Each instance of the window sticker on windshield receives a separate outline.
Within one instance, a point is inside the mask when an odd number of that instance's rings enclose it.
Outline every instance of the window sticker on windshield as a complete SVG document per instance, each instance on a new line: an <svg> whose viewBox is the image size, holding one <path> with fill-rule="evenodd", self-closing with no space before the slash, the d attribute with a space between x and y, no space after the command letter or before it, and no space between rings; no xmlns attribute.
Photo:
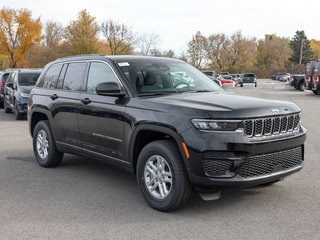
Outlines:
<svg viewBox="0 0 320 240"><path fill-rule="evenodd" d="M120 62L122 63L118 63L118 66L122 67L129 66L131 65L127 62Z"/></svg>

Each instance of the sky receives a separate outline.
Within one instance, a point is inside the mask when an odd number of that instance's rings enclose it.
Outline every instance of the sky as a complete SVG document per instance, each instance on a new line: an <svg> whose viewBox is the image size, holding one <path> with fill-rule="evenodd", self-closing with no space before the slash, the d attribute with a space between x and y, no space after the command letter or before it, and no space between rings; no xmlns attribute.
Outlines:
<svg viewBox="0 0 320 240"><path fill-rule="evenodd" d="M305 30L306 34L309 39L315 39L320 40L320 0L291 1L285 0L269 0L265 1L255 0L162 0L69 0L0 0L0 8L4 7L17 8L26 8L32 11L34 17L41 17L42 23L51 20L57 21L65 25L77 18L77 14L83 9L87 9L91 16L95 17L99 24L110 19L124 23L132 27L133 32L142 33L154 33L160 35L159 44L159 49L166 50L172 49L176 52L180 52L186 49L187 43L198 30L206 36L215 33L225 33L229 35L236 31L241 30L244 36L250 37L263 38L265 34L270 34L274 33L278 35L291 38L297 30Z"/></svg>

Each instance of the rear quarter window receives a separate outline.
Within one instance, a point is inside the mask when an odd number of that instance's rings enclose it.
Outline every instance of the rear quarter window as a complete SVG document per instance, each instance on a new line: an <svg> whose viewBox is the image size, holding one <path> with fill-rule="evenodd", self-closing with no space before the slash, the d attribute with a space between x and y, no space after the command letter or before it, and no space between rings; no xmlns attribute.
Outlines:
<svg viewBox="0 0 320 240"><path fill-rule="evenodd" d="M69 63L65 76L64 80L63 87L64 90L75 91L81 91L83 87L83 84L87 66L87 63L85 62L77 62L75 63Z"/></svg>
<svg viewBox="0 0 320 240"><path fill-rule="evenodd" d="M57 65L54 65L50 67L47 71L41 78L41 79L37 85L38 87L49 88L55 88L57 84L58 79L62 66L61 64Z"/></svg>

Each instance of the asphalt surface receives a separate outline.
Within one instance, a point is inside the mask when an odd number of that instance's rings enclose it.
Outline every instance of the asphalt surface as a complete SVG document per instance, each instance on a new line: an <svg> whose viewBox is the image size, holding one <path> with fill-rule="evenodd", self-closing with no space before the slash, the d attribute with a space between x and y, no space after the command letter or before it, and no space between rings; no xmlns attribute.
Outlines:
<svg viewBox="0 0 320 240"><path fill-rule="evenodd" d="M70 155L65 155L63 162L58 168L47 169L39 167L33 155L31 138L29 134L26 120L16 121L13 114L6 114L0 109L0 239L161 239L244 239L248 240L267 239L312 239L316 240L320 239L320 131L320 97L310 92L300 92L289 88L285 88L283 84L269 80L272 84L268 84L266 80L258 80L258 88L236 88L227 90L237 94L253 96L270 99L288 100L296 103L303 110L302 117L303 125L309 130L306 144L305 165L303 170L278 183L268 187L239 190L226 190L222 192L222 198L216 201L204 202L194 193L188 204L181 210L170 213L161 213L150 208L144 201L136 184L134 176L118 168L99 162Z"/></svg>

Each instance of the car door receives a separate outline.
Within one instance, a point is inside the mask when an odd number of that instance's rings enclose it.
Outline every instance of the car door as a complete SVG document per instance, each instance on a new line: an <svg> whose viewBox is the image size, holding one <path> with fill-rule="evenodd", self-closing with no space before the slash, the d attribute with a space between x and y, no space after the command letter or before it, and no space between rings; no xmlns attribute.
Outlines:
<svg viewBox="0 0 320 240"><path fill-rule="evenodd" d="M56 87L50 90L49 101L51 101L50 105L53 122L54 122L56 138L57 143L62 147L69 149L71 148L81 150L81 142L80 138L78 121L80 105L79 98L82 90L86 72L87 66L87 62L73 62L66 64L62 67ZM47 85L51 86L51 83Z"/></svg>
<svg viewBox="0 0 320 240"><path fill-rule="evenodd" d="M93 155L118 164L124 164L124 122L125 104L116 97L97 95L95 89L98 83L105 82L116 82L119 84L121 83L108 63L92 61L88 71L86 89L80 96L80 101L82 104L81 111L79 115L79 121L80 135L82 142L82 152Z"/></svg>

